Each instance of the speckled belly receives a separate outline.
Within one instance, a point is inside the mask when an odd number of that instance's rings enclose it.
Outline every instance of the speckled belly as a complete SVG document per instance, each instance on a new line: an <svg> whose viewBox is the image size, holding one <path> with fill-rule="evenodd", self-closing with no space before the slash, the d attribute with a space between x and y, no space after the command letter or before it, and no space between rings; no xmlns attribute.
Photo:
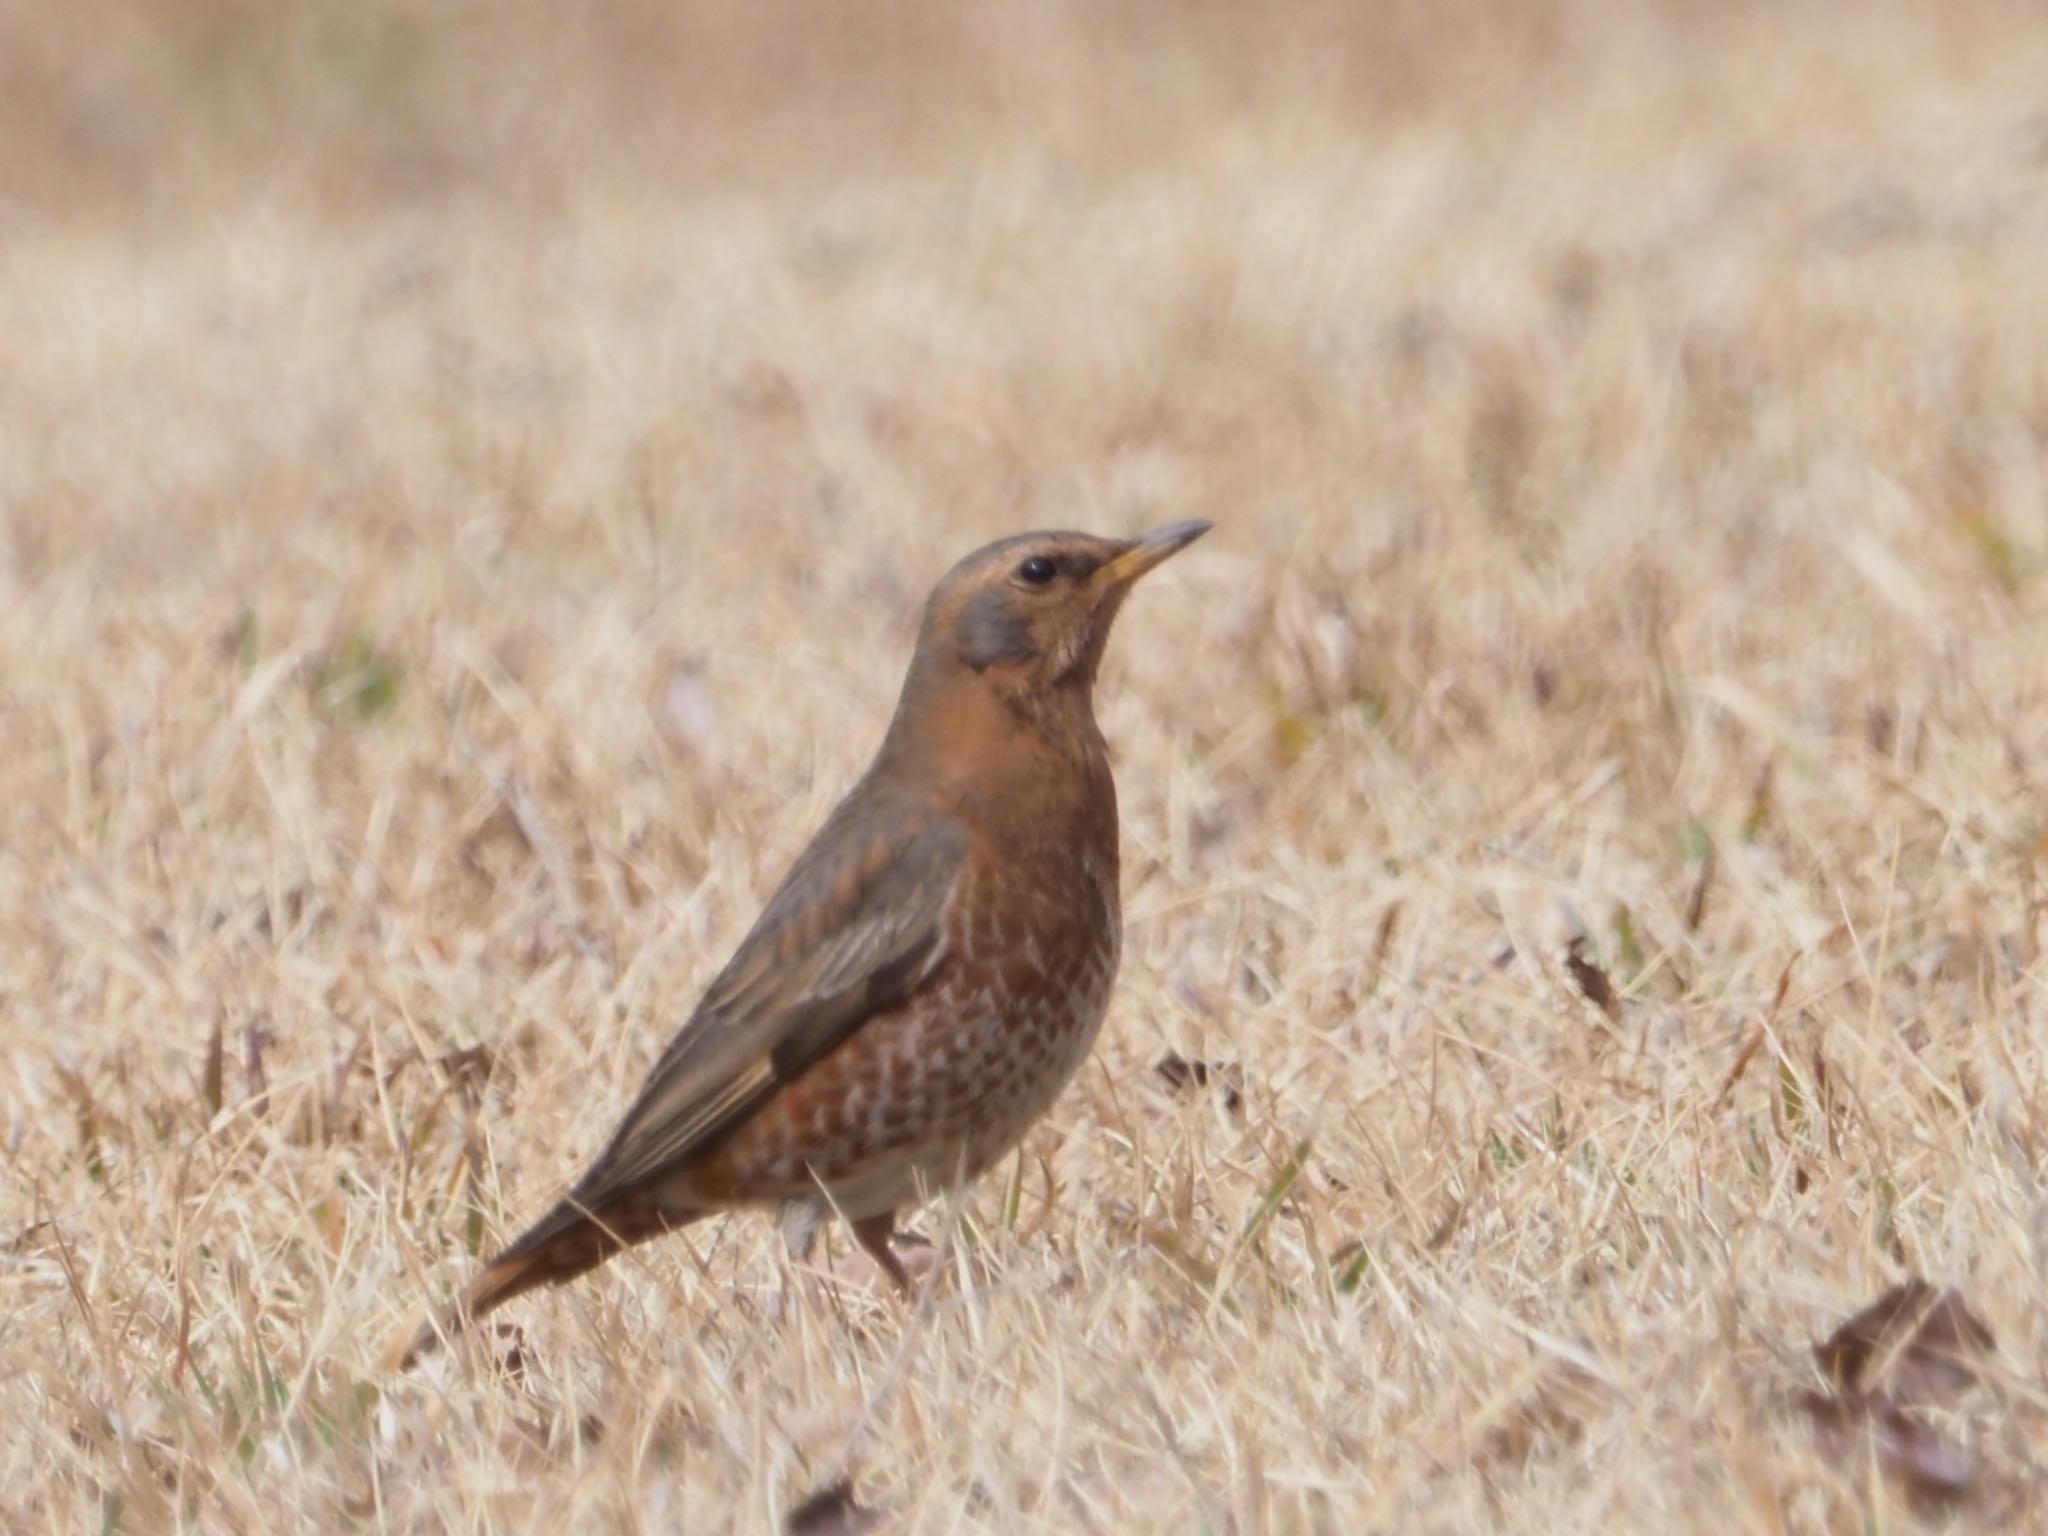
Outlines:
<svg viewBox="0 0 2048 1536"><path fill-rule="evenodd" d="M909 1205L961 1178L972 1179L1015 1147L1087 1059L1104 1019L1118 960L1118 925L1113 921L1051 925L1006 944L1002 931L963 923L950 962L906 1005L867 1021L694 1163L688 1178L690 1197L712 1206L789 1200L827 1192L839 1212L856 1219Z"/></svg>

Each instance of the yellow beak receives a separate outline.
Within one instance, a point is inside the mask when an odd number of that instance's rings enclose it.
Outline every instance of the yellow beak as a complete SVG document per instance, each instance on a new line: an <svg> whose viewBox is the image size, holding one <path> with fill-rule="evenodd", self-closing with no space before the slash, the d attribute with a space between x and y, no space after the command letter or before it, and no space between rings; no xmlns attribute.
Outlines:
<svg viewBox="0 0 2048 1536"><path fill-rule="evenodd" d="M1124 551L1099 568L1096 579L1112 588L1128 585L1209 531L1213 524L1203 520L1187 520L1162 527L1141 536Z"/></svg>

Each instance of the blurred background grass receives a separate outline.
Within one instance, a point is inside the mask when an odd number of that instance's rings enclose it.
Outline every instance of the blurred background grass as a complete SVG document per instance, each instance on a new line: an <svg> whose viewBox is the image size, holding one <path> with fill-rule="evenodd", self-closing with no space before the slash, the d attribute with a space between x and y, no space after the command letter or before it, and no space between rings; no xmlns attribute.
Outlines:
<svg viewBox="0 0 2048 1536"><path fill-rule="evenodd" d="M13 1L5 16L5 187L26 211L171 210L278 195L311 199L335 215L464 197L544 210L594 183L615 182L647 197L760 194L797 182L818 189L850 177L956 170L994 129L1023 133L1084 181L1179 158L1188 133L1285 114L1338 116L1360 132L1392 130L1452 108L1510 117L1568 63L1626 31L1637 46L1695 48L1767 8L1687 4L1647 8L1476 0L1360 6L1300 0L1257 11L1212 0L1188 4L1047 4L987 11L892 0L864 7L622 3L570 9L527 0L455 5L237 0L43 7Z"/></svg>

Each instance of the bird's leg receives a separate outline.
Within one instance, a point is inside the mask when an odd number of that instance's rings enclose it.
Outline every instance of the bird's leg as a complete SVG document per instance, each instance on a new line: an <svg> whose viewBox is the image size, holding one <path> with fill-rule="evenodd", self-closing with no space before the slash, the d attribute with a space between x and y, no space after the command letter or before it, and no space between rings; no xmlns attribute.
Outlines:
<svg viewBox="0 0 2048 1536"><path fill-rule="evenodd" d="M908 1300L915 1294L915 1283L891 1247L893 1231L893 1211L850 1222L851 1229L859 1245L881 1268L895 1286L900 1296Z"/></svg>
<svg viewBox="0 0 2048 1536"><path fill-rule="evenodd" d="M806 1199L788 1200L781 1209L778 1225L784 1240L789 1261L776 1294L769 1304L770 1323L779 1323L789 1310L791 1293L791 1270L808 1299L815 1303L819 1300L815 1293L815 1278L809 1264L823 1223L823 1213L813 1201Z"/></svg>

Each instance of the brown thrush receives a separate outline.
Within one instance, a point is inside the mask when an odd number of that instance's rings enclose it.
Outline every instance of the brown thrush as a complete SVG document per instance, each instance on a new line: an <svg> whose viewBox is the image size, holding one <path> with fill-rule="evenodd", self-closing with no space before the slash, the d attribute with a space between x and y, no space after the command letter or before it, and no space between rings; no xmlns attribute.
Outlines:
<svg viewBox="0 0 2048 1536"><path fill-rule="evenodd" d="M442 1317L401 1342L398 1363L526 1290L582 1275L624 1248L721 1211L779 1205L792 1248L803 1258L824 1216L836 1212L900 1288L909 1282L889 1243L897 1209L980 1174L1014 1147L1086 1059L1103 1019L1120 955L1118 824L1113 778L1092 707L1092 689L1113 619L1134 581L1209 529L1191 520L1127 541L1070 532L1033 532L994 543L961 560L930 595L895 714L873 764L826 821L661 1058L600 1156L553 1210L484 1267Z"/></svg>

